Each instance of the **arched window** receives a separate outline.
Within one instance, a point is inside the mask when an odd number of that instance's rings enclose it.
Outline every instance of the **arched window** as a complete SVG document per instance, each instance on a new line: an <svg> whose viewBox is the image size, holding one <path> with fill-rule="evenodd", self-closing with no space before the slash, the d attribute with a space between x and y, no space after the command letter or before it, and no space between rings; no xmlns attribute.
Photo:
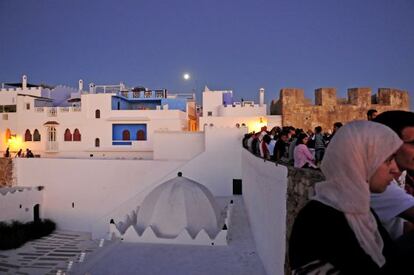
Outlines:
<svg viewBox="0 0 414 275"><path fill-rule="evenodd" d="M146 140L146 138L145 131L143 130L138 130L136 136L136 140Z"/></svg>
<svg viewBox="0 0 414 275"><path fill-rule="evenodd" d="M73 137L73 141L81 141L81 136L80 131L76 128L74 131Z"/></svg>
<svg viewBox="0 0 414 275"><path fill-rule="evenodd" d="M72 135L69 129L66 129L64 135L64 141L72 141Z"/></svg>
<svg viewBox="0 0 414 275"><path fill-rule="evenodd" d="M130 134L129 130L124 130L122 133L122 140L130 140Z"/></svg>
<svg viewBox="0 0 414 275"><path fill-rule="evenodd" d="M95 140L95 147L100 147L100 140L101 139L97 138Z"/></svg>
<svg viewBox="0 0 414 275"><path fill-rule="evenodd" d="M41 141L41 136L38 130L36 129L35 128L33 135L33 141Z"/></svg>
<svg viewBox="0 0 414 275"><path fill-rule="evenodd" d="M98 108L95 112L95 118L99 118L98 119L100 118L100 111Z"/></svg>
<svg viewBox="0 0 414 275"><path fill-rule="evenodd" d="M48 127L48 141L53 142L57 141L56 140L56 128L52 126L50 127Z"/></svg>
<svg viewBox="0 0 414 275"><path fill-rule="evenodd" d="M28 128L25 132L24 139L25 142L30 141L32 141L32 136L29 129Z"/></svg>

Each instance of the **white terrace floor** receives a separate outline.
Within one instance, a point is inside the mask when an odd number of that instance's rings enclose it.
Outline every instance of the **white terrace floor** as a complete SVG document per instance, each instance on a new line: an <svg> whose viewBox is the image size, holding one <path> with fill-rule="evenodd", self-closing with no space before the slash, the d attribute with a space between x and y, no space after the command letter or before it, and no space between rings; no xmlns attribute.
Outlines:
<svg viewBox="0 0 414 275"><path fill-rule="evenodd" d="M265 271L256 251L251 231L249 226L243 201L240 195L234 198L234 204L232 222L229 232L231 239L228 246L200 246L178 245L146 244L125 243L118 241L105 242L103 247L99 248L99 241L91 241L84 238L88 235L81 235L69 232L54 234L55 238L62 238L66 244L57 245L54 240L48 239L35 241L20 249L9 252L0 252L0 274L4 272L12 274L57 274L58 269L67 274L110 275L126 275L130 274L149 275L179 275L183 274L196 275L206 274L223 275L265 275ZM81 252L86 252L86 256L83 262L79 263ZM75 262L68 271L68 261ZM30 251L36 255L24 255ZM70 240L65 238L75 238Z"/></svg>

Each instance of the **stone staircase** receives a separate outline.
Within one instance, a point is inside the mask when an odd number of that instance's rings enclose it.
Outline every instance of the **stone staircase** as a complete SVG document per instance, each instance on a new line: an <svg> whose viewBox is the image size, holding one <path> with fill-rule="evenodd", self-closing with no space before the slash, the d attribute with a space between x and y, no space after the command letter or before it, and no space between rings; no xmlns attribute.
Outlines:
<svg viewBox="0 0 414 275"><path fill-rule="evenodd" d="M86 262L93 255L97 253L105 246L109 245L113 241L96 240L92 240L90 233L67 231L55 231L54 233L40 239L29 242L17 249L12 250L0 251L0 274L13 274L30 275L45 274L49 275L66 274L75 274L76 265L81 265Z"/></svg>

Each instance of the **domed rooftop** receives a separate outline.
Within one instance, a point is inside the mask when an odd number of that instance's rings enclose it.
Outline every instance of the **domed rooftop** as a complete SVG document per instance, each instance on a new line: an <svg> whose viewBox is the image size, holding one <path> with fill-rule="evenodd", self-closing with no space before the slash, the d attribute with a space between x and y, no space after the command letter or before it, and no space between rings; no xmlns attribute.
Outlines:
<svg viewBox="0 0 414 275"><path fill-rule="evenodd" d="M220 211L210 191L204 186L183 176L179 173L177 177L170 180L158 186L148 194L141 205L137 218L136 229L142 233L150 225L158 237L167 238L176 238L185 228L193 238L197 235L200 230L204 229L210 237L214 237L220 231L219 224Z"/></svg>

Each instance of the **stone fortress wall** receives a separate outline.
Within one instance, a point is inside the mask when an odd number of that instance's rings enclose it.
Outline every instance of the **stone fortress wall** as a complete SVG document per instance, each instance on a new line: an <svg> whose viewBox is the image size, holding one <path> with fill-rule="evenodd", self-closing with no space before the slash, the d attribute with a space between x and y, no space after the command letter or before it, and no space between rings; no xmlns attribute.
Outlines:
<svg viewBox="0 0 414 275"><path fill-rule="evenodd" d="M407 91L390 88L379 88L377 94L372 95L371 88L352 88L348 89L348 98L337 98L335 88L319 88L315 90L315 104L313 105L310 100L305 98L303 89L293 88L285 88L280 90L280 96L278 100L272 100L270 107L271 115L282 115L282 126L292 126L306 130L310 129L313 130L316 126L320 126L325 130L332 129L334 122L340 122L344 123L358 119L366 119L366 114L369 109L376 109L379 113L390 110L404 110L409 111L409 96Z"/></svg>
<svg viewBox="0 0 414 275"><path fill-rule="evenodd" d="M12 186L14 182L13 171L13 165L12 158L0 158L0 188L3 187L8 187Z"/></svg>

